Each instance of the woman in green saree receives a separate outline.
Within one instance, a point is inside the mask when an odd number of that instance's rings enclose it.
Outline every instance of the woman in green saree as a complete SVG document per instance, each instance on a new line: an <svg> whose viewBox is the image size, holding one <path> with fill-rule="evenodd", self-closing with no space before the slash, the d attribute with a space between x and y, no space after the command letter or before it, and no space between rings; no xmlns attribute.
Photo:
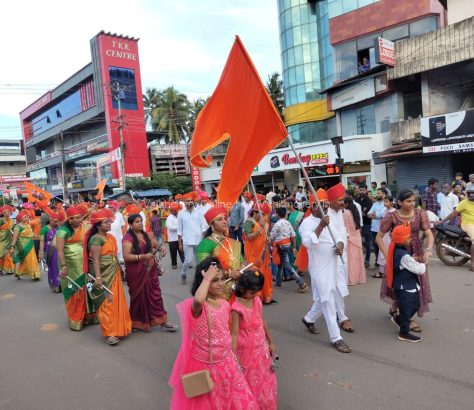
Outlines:
<svg viewBox="0 0 474 410"><path fill-rule="evenodd" d="M34 249L33 232L29 224L29 215L26 210L22 210L16 217L17 224L13 228L13 236L11 248L12 252L14 249L13 257L13 261L16 265L15 276L18 280L22 276L28 275L34 280L40 280L41 275L35 250Z"/></svg>

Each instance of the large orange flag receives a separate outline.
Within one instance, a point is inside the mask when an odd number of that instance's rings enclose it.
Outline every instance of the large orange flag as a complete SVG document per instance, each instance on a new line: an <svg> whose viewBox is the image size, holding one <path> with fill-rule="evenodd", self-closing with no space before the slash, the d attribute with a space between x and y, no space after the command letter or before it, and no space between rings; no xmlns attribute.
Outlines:
<svg viewBox="0 0 474 410"><path fill-rule="evenodd" d="M108 178L104 178L96 185L95 189L98 189L98 194L94 197L98 200L104 199L103 198L103 192L105 188L106 184Z"/></svg>
<svg viewBox="0 0 474 410"><path fill-rule="evenodd" d="M28 196L28 201L31 202L38 202L47 204L51 199L53 196L52 194L34 185L29 182L25 181L24 183Z"/></svg>
<svg viewBox="0 0 474 410"><path fill-rule="evenodd" d="M265 154L280 144L287 136L286 128L239 37L237 36L218 84L212 96L198 116L194 133L191 141L190 156L192 165L196 167L207 167L211 164L203 158L202 154L226 140L231 139L224 161L220 183L217 189L217 201L227 203L234 203L247 183L253 171Z"/></svg>

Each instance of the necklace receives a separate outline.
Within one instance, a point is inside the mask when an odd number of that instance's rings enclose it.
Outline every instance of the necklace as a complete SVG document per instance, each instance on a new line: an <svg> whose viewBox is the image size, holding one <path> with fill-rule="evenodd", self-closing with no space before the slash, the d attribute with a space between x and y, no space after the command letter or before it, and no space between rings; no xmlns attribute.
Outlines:
<svg viewBox="0 0 474 410"><path fill-rule="evenodd" d="M212 236L219 245L228 253L230 261L230 266L233 266L234 259L233 251L230 242L228 238L224 236L222 236L222 240L217 234L213 233L212 232ZM224 240L227 244L227 246L223 244Z"/></svg>
<svg viewBox="0 0 474 410"><path fill-rule="evenodd" d="M217 307L220 307L220 302L218 300L210 299L212 298L207 298L206 301L210 304Z"/></svg>

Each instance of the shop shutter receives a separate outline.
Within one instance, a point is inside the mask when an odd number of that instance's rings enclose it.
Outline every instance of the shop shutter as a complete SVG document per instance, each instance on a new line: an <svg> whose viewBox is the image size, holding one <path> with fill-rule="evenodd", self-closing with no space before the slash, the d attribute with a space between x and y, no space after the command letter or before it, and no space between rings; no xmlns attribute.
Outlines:
<svg viewBox="0 0 474 410"><path fill-rule="evenodd" d="M415 187L426 187L429 179L434 178L438 179L440 185L445 182L451 182L453 177L452 174L451 155L444 155L442 156L426 156L415 158L396 160L397 190L399 191L403 189L412 189Z"/></svg>

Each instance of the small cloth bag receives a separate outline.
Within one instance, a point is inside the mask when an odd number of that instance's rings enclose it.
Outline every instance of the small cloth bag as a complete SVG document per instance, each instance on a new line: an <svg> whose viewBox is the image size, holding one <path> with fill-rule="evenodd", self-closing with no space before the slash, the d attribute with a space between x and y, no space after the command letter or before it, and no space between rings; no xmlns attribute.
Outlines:
<svg viewBox="0 0 474 410"><path fill-rule="evenodd" d="M214 387L213 381L212 381L209 370L205 369L206 370L202 370L182 375L181 378L185 395L187 398L191 398L199 396L205 394L209 393ZM210 311L208 306L207 309L208 330L209 334L209 361L212 366L213 360L212 353L211 330L211 316Z"/></svg>

